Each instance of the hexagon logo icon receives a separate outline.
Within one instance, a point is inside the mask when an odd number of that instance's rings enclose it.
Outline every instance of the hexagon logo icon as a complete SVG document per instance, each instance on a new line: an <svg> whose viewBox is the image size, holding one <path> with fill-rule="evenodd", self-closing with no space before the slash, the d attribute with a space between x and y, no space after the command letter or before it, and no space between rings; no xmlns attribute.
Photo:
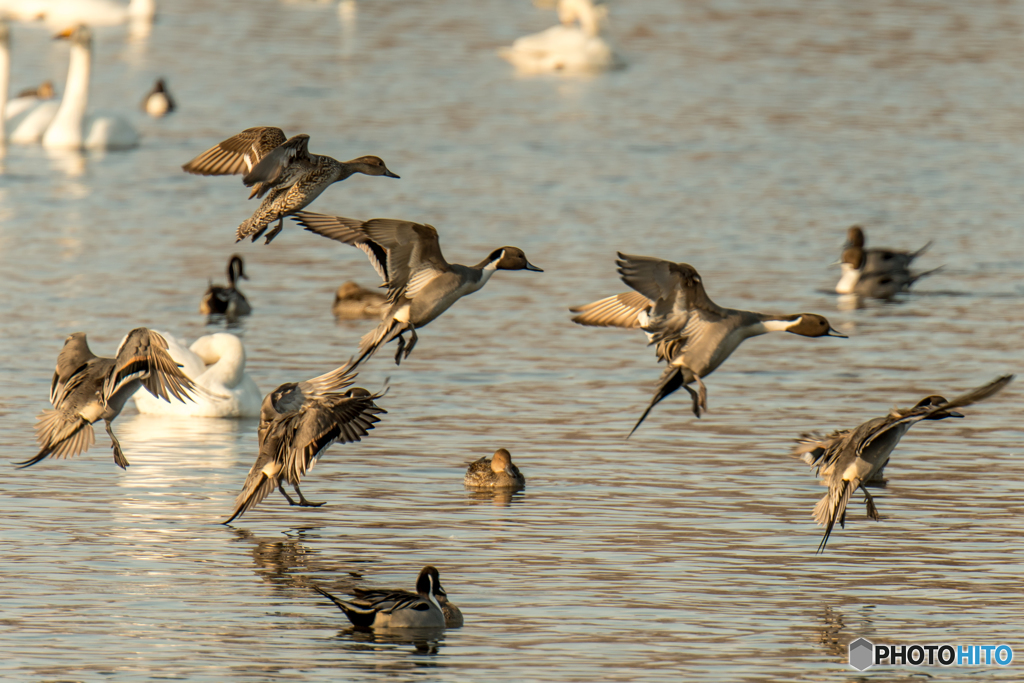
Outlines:
<svg viewBox="0 0 1024 683"><path fill-rule="evenodd" d="M873 665L874 653L873 643L863 638L859 638L849 644L849 665L862 672Z"/></svg>

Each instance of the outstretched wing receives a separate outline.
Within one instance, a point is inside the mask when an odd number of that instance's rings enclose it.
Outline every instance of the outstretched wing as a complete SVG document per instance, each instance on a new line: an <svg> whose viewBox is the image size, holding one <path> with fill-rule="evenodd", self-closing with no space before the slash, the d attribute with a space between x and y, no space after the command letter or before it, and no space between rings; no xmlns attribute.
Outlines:
<svg viewBox="0 0 1024 683"><path fill-rule="evenodd" d="M182 169L189 173L201 175L231 175L251 172L260 160L287 141L284 132L277 127L261 126L247 129L238 134L219 143L183 165Z"/></svg>
<svg viewBox="0 0 1024 683"><path fill-rule="evenodd" d="M570 312L577 313L571 320L575 323L586 326L598 326L627 328L641 328L640 314L650 308L654 303L643 294L637 291L632 291L608 297L585 305L569 308Z"/></svg>
<svg viewBox="0 0 1024 683"><path fill-rule="evenodd" d="M299 212L292 217L309 231L362 249L366 254L389 290L389 300L394 301L403 294L412 296L439 274L451 270L440 250L437 231L429 225L394 219L374 219L364 221L336 216L329 216L307 212Z"/></svg>
<svg viewBox="0 0 1024 683"><path fill-rule="evenodd" d="M69 335L58 357L55 372L52 380L50 392L50 402L56 408L63 402L64 398L80 380L89 362L98 358L91 351L88 346L85 333L80 332Z"/></svg>
<svg viewBox="0 0 1024 683"><path fill-rule="evenodd" d="M135 380L140 380L150 393L169 402L171 396L183 402L193 399L189 393L196 393L197 389L191 380L180 369L167 350L168 346L166 340L158 333L145 328L137 328L129 333L119 348L115 359L116 365L106 380L103 391L104 400L109 402L112 397Z"/></svg>
<svg viewBox="0 0 1024 683"><path fill-rule="evenodd" d="M308 151L309 136L304 133L294 136L265 155L243 178L244 184L249 187L255 186L254 195L261 198L271 187L286 187L294 184L301 174L289 171L297 166L307 167L311 160Z"/></svg>
<svg viewBox="0 0 1024 683"><path fill-rule="evenodd" d="M287 438L282 477L296 483L312 467L320 453L336 442L347 443L360 441L379 421L378 415L387 412L375 404L374 399L381 397L362 390L354 389L346 394L330 394L309 402L296 414L285 417Z"/></svg>

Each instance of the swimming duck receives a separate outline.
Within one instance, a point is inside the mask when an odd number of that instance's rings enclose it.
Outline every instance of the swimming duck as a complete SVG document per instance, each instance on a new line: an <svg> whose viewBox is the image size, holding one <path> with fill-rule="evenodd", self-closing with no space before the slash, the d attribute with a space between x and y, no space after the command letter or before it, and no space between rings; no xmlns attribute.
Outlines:
<svg viewBox="0 0 1024 683"><path fill-rule="evenodd" d="M387 413L373 402L384 393L374 394L357 386L343 393L335 393L352 385L355 376L342 367L309 380L282 384L263 399L258 432L259 453L235 502L235 509L226 525L259 503L276 487L292 506L318 507L324 504L307 501L298 487L302 476L315 465L320 455L333 443L359 442L379 421L378 414ZM298 504L284 491L284 482L290 483L299 498Z"/></svg>
<svg viewBox="0 0 1024 683"><path fill-rule="evenodd" d="M173 360L180 366L183 373L206 392L194 398L193 402L185 403L159 401L147 392L139 391L133 397L140 413L152 414L220 418L254 418L260 415L262 395L254 381L245 370L246 355L243 343L237 336L227 333L218 333L201 337L190 346L168 334L161 333L168 345L168 352Z"/></svg>
<svg viewBox="0 0 1024 683"><path fill-rule="evenodd" d="M814 314L773 315L720 307L707 297L701 277L692 266L651 257L618 254L617 266L623 281L636 290L570 309L577 314L572 320L580 325L642 328L656 348L658 359L667 363L653 398L630 433L634 433L656 404L682 387L691 395L693 414L699 418L702 410L707 411L706 390L702 380L723 363L745 339L771 332L788 332L807 337L847 337L831 328L827 318ZM699 388L696 392L687 385L695 382Z"/></svg>
<svg viewBox="0 0 1024 683"><path fill-rule="evenodd" d="M244 263L240 255L232 255L228 262L227 271L229 283L226 287L210 284L200 303L199 312L206 315L218 314L226 316L229 320L251 313L252 309L243 293L237 289L236 283L238 279L248 279L244 272Z"/></svg>
<svg viewBox="0 0 1024 683"><path fill-rule="evenodd" d="M11 68L10 43L10 27L4 16L4 8L0 5L0 125L0 144L8 140L13 143L37 142L57 111L58 103L47 99L54 97L50 83L48 97L41 97L40 93L47 96L46 83L34 92L26 90L13 99L8 100Z"/></svg>
<svg viewBox="0 0 1024 683"><path fill-rule="evenodd" d="M529 263L523 251L515 246L496 249L477 265L469 266L447 263L441 252L436 229L429 225L391 219L360 220L300 211L292 217L307 230L331 239L358 247L366 253L388 290L388 307L382 315L381 325L361 339L359 357L350 368L355 368L384 344L397 337L399 341L395 358L396 364L409 356L417 341L416 329L424 326L439 316L461 298L481 289L496 270L513 270L544 271ZM403 334L408 331L411 338L407 345Z"/></svg>
<svg viewBox="0 0 1024 683"><path fill-rule="evenodd" d="M844 529L846 509L851 496L859 487L864 493L868 516L877 521L880 515L866 486L875 481L879 481L893 451L901 439L912 426L922 420L938 420L964 416L953 410L991 397L1007 386L1014 376L1004 375L985 385L949 401L940 396L927 396L910 409L893 409L888 415L870 420L853 429L839 430L824 438L804 434L793 453L816 469L823 485L828 486L829 491L817 504L813 513L815 521L827 528L816 552L822 553L837 520Z"/></svg>
<svg viewBox="0 0 1024 683"><path fill-rule="evenodd" d="M496 451L492 459L481 458L470 464L464 479L464 485L468 487L481 488L512 488L519 489L525 487L525 479L516 466L512 462L510 452L502 448Z"/></svg>
<svg viewBox="0 0 1024 683"><path fill-rule="evenodd" d="M119 116L100 116L86 115L92 56L92 31L84 24L58 34L56 38L66 38L71 40L70 61L64 95L52 120L42 135L42 146L51 149L89 149L118 150L129 149L138 145L139 136L130 123Z"/></svg>
<svg viewBox="0 0 1024 683"><path fill-rule="evenodd" d="M878 249L864 249L865 237L861 226L853 226L848 230L847 239L841 258L842 277L835 287L838 294L852 294L872 298L887 299L907 290L920 278L938 272L941 268L915 274L909 270L911 263L929 248L931 241L915 252Z"/></svg>
<svg viewBox="0 0 1024 683"><path fill-rule="evenodd" d="M384 294L363 288L353 281L347 281L337 289L332 309L334 316L340 320L358 319L367 318L379 319L386 306L387 298Z"/></svg>
<svg viewBox="0 0 1024 683"><path fill-rule="evenodd" d="M432 566L426 566L421 571L416 582L416 595L403 591L393 593L375 594L369 598L357 598L353 600L344 600L337 598L318 586L312 586L316 591L330 600L342 610L355 627L383 629L400 628L419 628L442 629L447 625L438 597L447 595L440 583L438 570Z"/></svg>
<svg viewBox="0 0 1024 683"><path fill-rule="evenodd" d="M621 61L601 35L602 28L607 16L607 8L602 5L595 6L591 0L559 0L557 8L560 24L540 32L518 38L511 46L499 50L499 55L525 73L562 72L590 72L607 70L621 66Z"/></svg>
<svg viewBox="0 0 1024 683"><path fill-rule="evenodd" d="M439 593L435 592L435 596L444 616L446 628L461 628L464 624L464 617L459 608L449 600L447 594L443 592ZM377 602L384 600L391 596L405 598L415 598L419 594L399 589L395 590L366 589L354 588L353 593L360 601Z"/></svg>
<svg viewBox="0 0 1024 683"><path fill-rule="evenodd" d="M244 173L243 182L253 188L250 198L267 196L251 218L241 224L236 231L236 242L250 236L253 242L264 234L270 224L277 220L278 226L266 234L266 244L270 243L283 227L283 218L299 211L313 201L332 183L343 181L355 173L400 178L387 168L382 160L375 156L363 156L347 162L340 162L330 157L308 153L309 135L300 134L286 140L282 130L275 127L255 127L247 129L209 149L183 166L186 172L202 175L228 175Z"/></svg>
<svg viewBox="0 0 1024 683"><path fill-rule="evenodd" d="M156 118L160 118L174 111L176 106L174 101L167 89L164 78L158 78L150 92L146 95L141 104L142 110L152 117Z"/></svg>
<svg viewBox="0 0 1024 683"><path fill-rule="evenodd" d="M92 424L101 419L105 420L106 431L112 442L114 462L124 470L129 464L112 429L112 421L120 414L126 401L139 387L144 387L155 396L169 402L171 396L180 401L191 400L197 389L189 378L182 373L167 351L167 343L161 335L145 328L137 328L129 333L120 345L115 358L96 357L90 350L84 332L74 333L67 338L59 355L50 390L50 401L55 410L44 410L37 418L36 432L40 450L35 457L17 464L24 469L48 457L71 457L82 453L96 442Z"/></svg>

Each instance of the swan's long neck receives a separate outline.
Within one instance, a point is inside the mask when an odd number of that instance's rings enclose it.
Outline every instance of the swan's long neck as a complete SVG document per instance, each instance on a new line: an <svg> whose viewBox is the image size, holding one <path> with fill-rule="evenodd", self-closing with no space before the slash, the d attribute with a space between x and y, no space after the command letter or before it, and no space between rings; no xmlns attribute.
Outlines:
<svg viewBox="0 0 1024 683"><path fill-rule="evenodd" d="M52 147L81 148L83 144L85 114L88 102L88 94L91 66L91 46L72 42L70 54L70 61L65 92L62 101L53 121L45 133L43 141L44 146Z"/></svg>
<svg viewBox="0 0 1024 683"><path fill-rule="evenodd" d="M246 357L244 347L239 339L233 335L222 333L201 337L190 347L191 351L201 358L207 366L204 376L217 381L227 387L235 387L241 382L244 372Z"/></svg>
<svg viewBox="0 0 1024 683"><path fill-rule="evenodd" d="M6 128L4 124L6 120L6 107L7 103L10 77L10 59L9 28L5 21L0 20L0 144L6 143Z"/></svg>

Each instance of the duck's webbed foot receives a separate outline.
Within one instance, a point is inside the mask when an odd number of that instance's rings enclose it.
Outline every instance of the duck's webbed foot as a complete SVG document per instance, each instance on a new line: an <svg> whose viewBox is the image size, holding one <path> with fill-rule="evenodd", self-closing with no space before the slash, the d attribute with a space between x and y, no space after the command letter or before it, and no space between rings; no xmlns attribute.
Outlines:
<svg viewBox="0 0 1024 683"><path fill-rule="evenodd" d="M695 380L698 386L698 402L700 407L704 413L708 412L707 399L707 390L700 377L695 375Z"/></svg>
<svg viewBox="0 0 1024 683"><path fill-rule="evenodd" d="M876 506L870 493L862 486L861 489L864 493L868 516L875 521L879 521L881 518Z"/></svg>
<svg viewBox="0 0 1024 683"><path fill-rule="evenodd" d="M292 507L300 504L294 501L284 488L283 481L279 483L278 489Z"/></svg>
<svg viewBox="0 0 1024 683"><path fill-rule="evenodd" d="M265 244L269 244L283 229L283 216L278 219L278 223L276 227L266 234L265 240ZM254 242L258 235L253 238Z"/></svg>
<svg viewBox="0 0 1024 683"><path fill-rule="evenodd" d="M115 464L125 470L130 464L126 457L124 455L118 440L112 430L112 422L109 420L105 420L105 427L108 435L112 442L113 456Z"/></svg>
<svg viewBox="0 0 1024 683"><path fill-rule="evenodd" d="M699 419L701 416L701 411L699 394L687 385L683 385L683 388L690 394L692 401L692 413Z"/></svg>
<svg viewBox="0 0 1024 683"><path fill-rule="evenodd" d="M319 507L325 504L325 502L312 502L306 499L303 495L297 484L292 484L292 485L299 497L298 505L305 507Z"/></svg>
<svg viewBox="0 0 1024 683"><path fill-rule="evenodd" d="M410 341L405 347L403 358L408 358L413 350L418 340L418 336L414 327L410 325L408 330L410 334Z"/></svg>

